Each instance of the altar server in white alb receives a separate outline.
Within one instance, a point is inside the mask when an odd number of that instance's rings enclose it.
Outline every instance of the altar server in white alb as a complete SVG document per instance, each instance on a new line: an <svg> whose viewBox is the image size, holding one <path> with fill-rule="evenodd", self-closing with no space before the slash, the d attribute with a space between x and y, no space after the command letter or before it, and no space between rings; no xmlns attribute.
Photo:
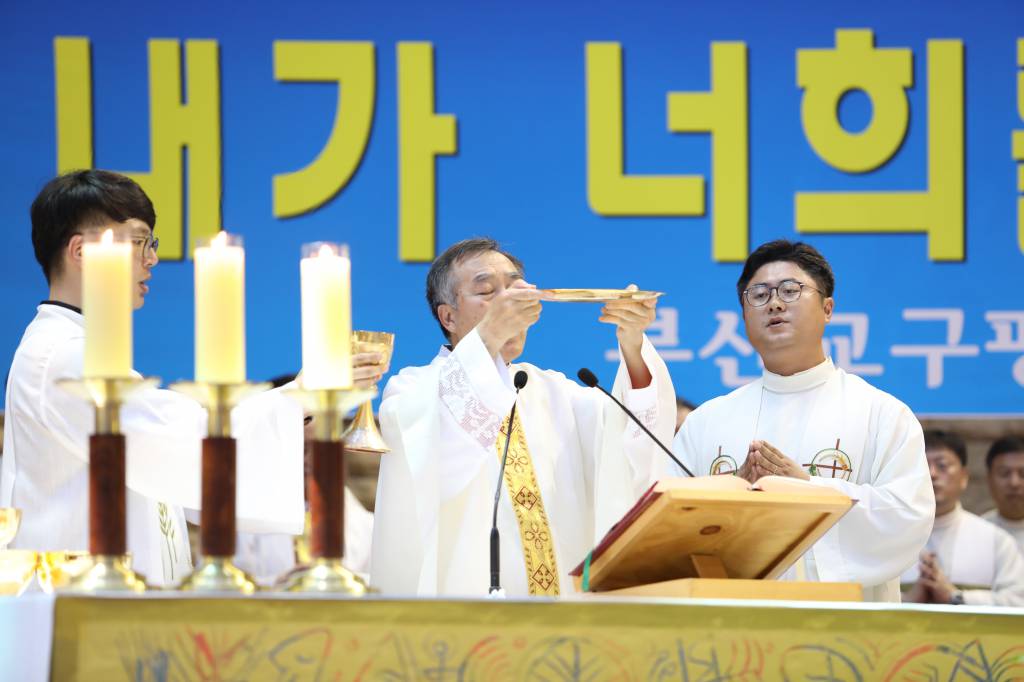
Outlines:
<svg viewBox="0 0 1024 682"><path fill-rule="evenodd" d="M1012 606L1024 606L1024 560L1013 538L1003 529L963 509L959 501L968 484L967 451L964 441L955 433L938 430L925 431L925 446L936 503L936 513L933 529L919 562L903 574L901 582L910 588L904 595L906 601L925 603Z"/></svg>
<svg viewBox="0 0 1024 682"><path fill-rule="evenodd" d="M427 280L427 300L448 341L428 366L405 368L387 383L380 411L384 436L392 450L381 461L372 547L371 583L386 593L433 595L485 595L489 585L489 533L500 459L509 431L508 416L516 396L512 378L522 370L529 379L519 394L498 516L502 586L509 596L554 596L574 591L568 573L643 491L653 456L665 456L607 397L567 379L563 374L514 361L523 352L528 328L537 322L545 294L524 280L523 264L489 239L470 239L452 246L432 264ZM671 438L675 415L673 391L667 369L642 331L655 318L655 301L607 302L598 320L615 325L622 358L613 390L665 443Z"/></svg>
<svg viewBox="0 0 1024 682"><path fill-rule="evenodd" d="M112 228L129 236L135 247L131 298L137 310L145 302L153 267L157 264L154 208L142 189L128 177L100 170L70 172L47 183L32 205L32 242L49 286L49 298L40 304L16 351L8 377L2 471L0 475L0 505L22 509L22 526L11 546L42 550L88 550L88 436L93 430L93 407L55 385L57 379L82 377L85 337L82 310L82 233L93 228ZM174 585L187 575L192 565L183 508L200 508L200 440L206 433L207 413L197 402L171 391L150 389L138 392L123 409L121 423L127 442L126 456L128 545L135 567L151 585ZM232 414L233 431L238 440L237 505L240 531L301 533L303 518L303 436L301 407L273 390L244 401Z"/></svg>
<svg viewBox="0 0 1024 682"><path fill-rule="evenodd" d="M1017 436L1006 436L995 441L990 447L986 457L987 481L996 508L985 513L981 517L1006 531L1014 538L1019 549L1024 553L1024 438Z"/></svg>
<svg viewBox="0 0 1024 682"><path fill-rule="evenodd" d="M674 440L674 451L698 475L735 473L752 482L765 475L789 476L839 490L857 501L850 511L789 570L782 579L861 582L866 600L899 601L899 575L916 560L927 539L934 511L920 423L904 403L838 367L823 354L822 337L833 312L834 275L826 259L810 245L779 240L762 245L748 257L736 286L748 338L764 362L762 377L724 396L705 403L689 415Z"/></svg>

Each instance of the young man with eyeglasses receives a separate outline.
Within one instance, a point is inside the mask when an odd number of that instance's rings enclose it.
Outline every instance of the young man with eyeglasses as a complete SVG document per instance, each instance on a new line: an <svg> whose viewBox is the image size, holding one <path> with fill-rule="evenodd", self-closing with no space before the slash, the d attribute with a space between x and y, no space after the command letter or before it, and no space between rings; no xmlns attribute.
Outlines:
<svg viewBox="0 0 1024 682"><path fill-rule="evenodd" d="M900 601L899 574L915 561L929 534L935 505L928 474L921 426L906 404L837 367L824 354L821 338L833 312L834 275L826 259L810 245L780 240L762 245L748 257L736 286L748 337L764 364L763 377L728 394L705 403L687 417L674 442L674 451L696 474L733 473L753 482L766 475L791 477L840 490L858 503L784 575L783 579L861 582L866 601Z"/></svg>
<svg viewBox="0 0 1024 682"><path fill-rule="evenodd" d="M93 408L56 385L55 380L82 376L85 332L82 311L82 233L107 227L127 235L136 247L131 284L134 308L144 305L153 267L158 263L154 208L143 190L128 177L103 170L73 171L50 181L37 196L31 210L33 247L49 286L49 294L25 332L12 361L6 392L6 423L0 484L0 505L22 509L22 526L11 546L37 550L86 550L88 545L88 437L93 427ZM172 390L142 389L130 399L120 415L127 441L127 538L134 568L145 576L150 585L163 586L181 581L192 567L184 509L199 509L199 446L206 429L206 412L198 403ZM303 516L302 459L303 443L302 410L295 402L276 392L265 392L247 400L232 413L233 430L238 440L238 529L253 532L301 533Z"/></svg>

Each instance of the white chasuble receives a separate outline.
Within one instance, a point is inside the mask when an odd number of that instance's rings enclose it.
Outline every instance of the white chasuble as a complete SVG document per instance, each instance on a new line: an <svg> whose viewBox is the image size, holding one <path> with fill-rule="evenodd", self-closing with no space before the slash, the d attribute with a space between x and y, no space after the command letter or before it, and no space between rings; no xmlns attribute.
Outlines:
<svg viewBox="0 0 1024 682"><path fill-rule="evenodd" d="M40 550L88 550L88 437L94 426L93 407L55 385L58 379L82 377L85 332L81 313L67 307L45 302L26 330L12 362L7 388L3 462L0 477L0 505L23 509L22 526L12 546ZM121 427L126 436L126 472L127 542L134 566L153 586L176 584L189 573L191 561L184 509L200 509L200 442L206 431L206 410L182 393L147 388L132 395L121 412ZM303 513L303 427L301 407L278 391L269 391L250 398L232 412L232 428L237 440L237 512L240 531L301 533Z"/></svg>
<svg viewBox="0 0 1024 682"><path fill-rule="evenodd" d="M1002 529L978 516L966 511L958 504L953 511L935 518L933 530L924 549L935 553L941 569L949 581L963 591L964 603L972 605L1024 606L1024 558L1012 537ZM919 578L919 567L916 562L900 579L906 589Z"/></svg>
<svg viewBox="0 0 1024 682"><path fill-rule="evenodd" d="M835 488L858 502L783 578L862 583L868 601L899 601L899 575L916 560L927 539L934 513L934 498L927 467L921 425L904 403L834 366L828 358L820 365L789 377L765 371L762 378L704 404L688 416L673 442L676 455L698 475L731 473L744 463L751 440L766 440L809 472L812 483ZM681 475L671 465L659 473Z"/></svg>
<svg viewBox="0 0 1024 682"><path fill-rule="evenodd" d="M444 347L429 366L406 368L387 383L380 411L383 434L392 451L382 457L375 511L370 584L389 594L450 595L486 595L489 584L489 534L500 461L495 452L499 431L516 397L511 378L519 370L527 372L529 381L518 397L517 414L550 530L560 594L572 593L574 584L568 574L645 489L654 458L666 456L604 395L573 382L560 373L519 362L509 366L492 358L475 330L462 339L451 353ZM664 443L672 437L675 398L667 369L646 338L641 353L654 379L648 388L632 390L624 363L620 365L613 390ZM527 596L530 592L520 529L508 489L503 486L498 514L502 586L509 596Z"/></svg>

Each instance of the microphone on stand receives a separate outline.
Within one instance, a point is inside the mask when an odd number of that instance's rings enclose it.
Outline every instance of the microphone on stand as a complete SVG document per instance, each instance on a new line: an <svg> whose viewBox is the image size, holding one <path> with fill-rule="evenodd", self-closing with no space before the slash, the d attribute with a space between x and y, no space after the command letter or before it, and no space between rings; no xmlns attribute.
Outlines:
<svg viewBox="0 0 1024 682"><path fill-rule="evenodd" d="M504 486L504 472L506 465L508 452L514 426L514 421L516 409L516 403L514 402L509 415L509 428L503 453L500 468L494 499L492 526L490 533L490 582L489 595L504 596L500 583L500 537L497 525L497 516L501 490ZM527 384L528 374L522 370L518 370L515 375L513 382L516 392L516 402L519 391Z"/></svg>
<svg viewBox="0 0 1024 682"><path fill-rule="evenodd" d="M663 444L657 438L629 409L609 392L599 385L597 377L588 368L581 368L576 375L587 387L596 388L607 396L627 414L657 446L669 456L685 473L691 477L695 477L693 473Z"/></svg>

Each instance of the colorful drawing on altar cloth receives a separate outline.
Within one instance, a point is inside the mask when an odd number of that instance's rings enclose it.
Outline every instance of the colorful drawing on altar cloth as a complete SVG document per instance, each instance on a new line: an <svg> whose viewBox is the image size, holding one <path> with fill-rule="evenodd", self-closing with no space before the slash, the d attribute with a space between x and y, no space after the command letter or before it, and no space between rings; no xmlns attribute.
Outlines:
<svg viewBox="0 0 1024 682"><path fill-rule="evenodd" d="M161 641L136 632L118 639L123 676L117 679L160 682L179 681L322 680L447 682L509 680L534 682L711 680L737 682L768 680L846 682L877 680L962 680L1004 682L1024 677L1024 645L989 650L977 639L958 644L933 641L902 642L889 638L808 637L806 643L786 645L796 633L782 631L783 637L752 634L651 638L624 631L621 637L498 635L466 637L468 628L459 627L450 632L403 634L394 631L379 635L338 637L334 628L320 627L305 629L283 638L276 627L262 627L244 636L231 636L225 628L201 633L190 629Z"/></svg>
<svg viewBox="0 0 1024 682"><path fill-rule="evenodd" d="M435 682L550 681L630 682L791 680L835 682L881 680L896 682L980 680L999 682L1024 679L1024 643L1020 615L944 609L729 606L691 604L584 602L541 599L503 602L481 601L365 599L196 599L178 598L105 599L60 597L55 606L52 679L151 682L237 682L263 680L365 682Z"/></svg>
<svg viewBox="0 0 1024 682"><path fill-rule="evenodd" d="M837 439L834 448L828 448L818 451L809 463L801 464L808 469L808 473L812 476L817 476L827 478L837 478L847 481L851 480L853 473L853 468L851 460L848 454L839 449L841 439Z"/></svg>

